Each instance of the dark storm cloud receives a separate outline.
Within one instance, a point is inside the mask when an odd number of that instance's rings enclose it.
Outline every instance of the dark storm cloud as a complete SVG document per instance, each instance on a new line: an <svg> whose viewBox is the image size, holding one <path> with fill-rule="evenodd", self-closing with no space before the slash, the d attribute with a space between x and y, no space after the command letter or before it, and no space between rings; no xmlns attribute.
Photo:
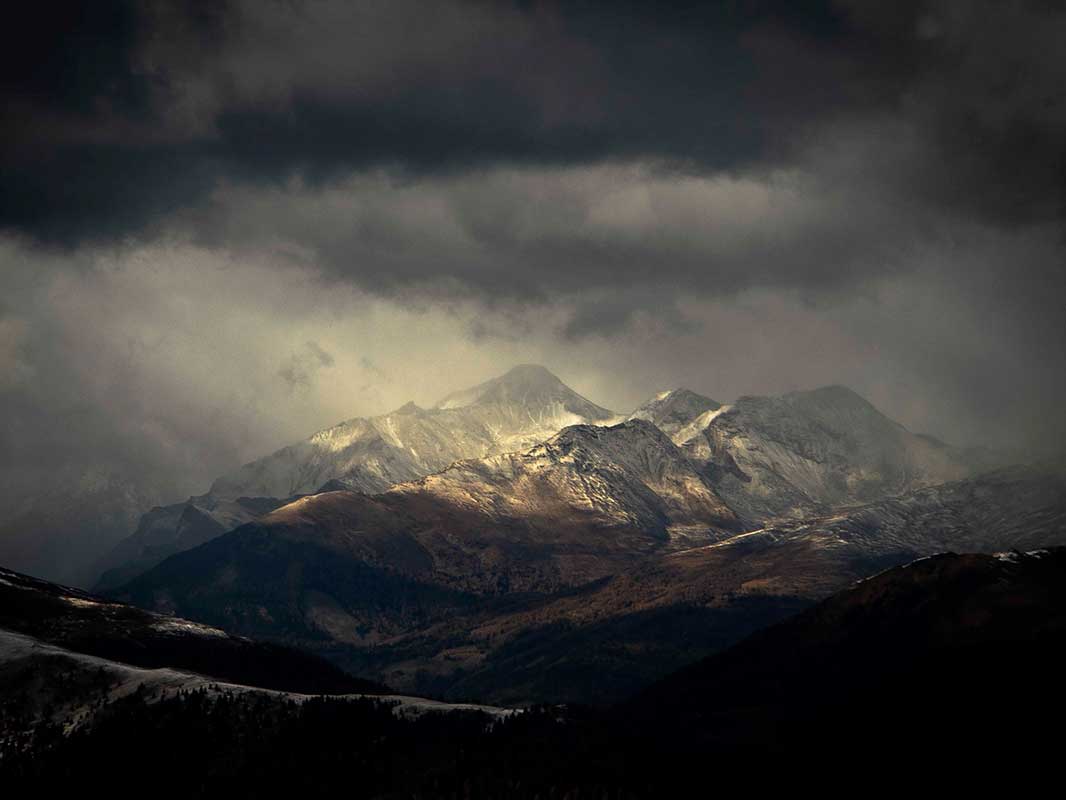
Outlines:
<svg viewBox="0 0 1066 800"><path fill-rule="evenodd" d="M904 165L870 155L872 175L909 202L942 204L1006 224L1058 217L1063 209L1066 157L1063 36L1066 12L1049 3L856 2L642 3L318 3L107 2L33 5L8 20L3 63L5 103L0 224L45 240L65 242L139 233L172 210L197 206L221 180L257 184L301 176L313 186L377 164L411 175L504 163L554 165L634 158L660 160L695 172L750 172L793 163L812 138L822 142L837 127L888 118L907 127L917 144Z"/></svg>
<svg viewBox="0 0 1066 800"><path fill-rule="evenodd" d="M553 324L560 337L619 336L646 316L679 333L691 326L678 301L764 290L795 292L816 302L876 291L873 283L931 274L967 287L968 302L1020 350L1053 351L1063 340L1056 312L1066 298L1059 267L1066 182L1066 8L1042 2L788 2L702 3L572 2L136 2L106 1L24 6L8 20L3 58L3 138L0 147L0 227L46 245L155 240L175 231L187 241L247 258L281 255L411 306L473 296L488 307L565 305L570 316ZM303 384L305 354L272 369L292 386ZM977 264L960 240L985 241L1000 259ZM1039 240L1038 253L1016 243Z"/></svg>
<svg viewBox="0 0 1066 800"><path fill-rule="evenodd" d="M0 51L0 446L0 502L49 508L63 491L76 498L111 485L140 499L116 506L134 510L202 491L225 470L349 416L384 412L412 399L423 405L524 362L543 362L597 402L624 412L659 390L685 385L719 399L847 383L904 424L959 442L1022 446L1029 455L1066 447L1064 346L1066 141L1066 7L1056 3L941 0L757 0L719 3L264 0L96 0L21 4L6 9ZM90 525L83 536L97 549L123 532L110 522L107 537ZM64 522L62 544L82 529Z"/></svg>
<svg viewBox="0 0 1066 800"><path fill-rule="evenodd" d="M115 0L93 2L20 3L6 10L0 58L0 85L3 98L0 122L0 226L50 242L71 243L84 239L103 239L138 232L161 214L200 198L217 176L216 168L206 162L200 144L174 138L159 113L174 89L166 72L153 71L140 60L145 41L170 14L153 14L165 5ZM183 30L202 42L212 40L216 26L207 3L174 5Z"/></svg>

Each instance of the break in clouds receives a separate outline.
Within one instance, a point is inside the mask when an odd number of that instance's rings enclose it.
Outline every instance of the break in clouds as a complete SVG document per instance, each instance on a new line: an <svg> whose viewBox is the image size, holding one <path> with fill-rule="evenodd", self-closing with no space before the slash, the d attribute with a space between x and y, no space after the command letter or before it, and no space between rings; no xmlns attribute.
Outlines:
<svg viewBox="0 0 1066 800"><path fill-rule="evenodd" d="M523 362L540 362L597 403L625 411L663 388L684 385L719 399L844 382L906 425L958 443L1062 451L1064 200L1066 196L1066 11L1044 2L747 3L719 4L404 2L81 3L15 12L2 53L0 384L3 495L19 499L116 480L148 505L200 492L219 472L342 419L435 399Z"/></svg>

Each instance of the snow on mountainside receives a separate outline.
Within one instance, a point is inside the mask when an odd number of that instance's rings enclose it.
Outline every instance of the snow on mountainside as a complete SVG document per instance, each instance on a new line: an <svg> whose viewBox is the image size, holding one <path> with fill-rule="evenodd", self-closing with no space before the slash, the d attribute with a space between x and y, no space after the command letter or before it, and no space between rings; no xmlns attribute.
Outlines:
<svg viewBox="0 0 1066 800"><path fill-rule="evenodd" d="M510 702L519 697L539 696L562 702L597 696L610 681L650 675L649 664L664 671L679 667L700 653L726 646L829 595L885 569L939 553L1025 551L1066 545L1066 473L1060 467L1009 468L976 478L924 489L824 518L790 522L707 545L636 562L631 568L573 594L560 594L545 602L501 609L485 619L456 618L433 634L447 647L427 648L419 669L454 676L456 696L482 692L497 702ZM567 683L584 686L585 695L559 693ZM466 655L466 662L456 667L456 654ZM625 641L622 653L611 643ZM524 665L538 663L536 674Z"/></svg>
<svg viewBox="0 0 1066 800"><path fill-rule="evenodd" d="M612 412L592 403L569 388L557 377L543 366L526 364L514 367L504 375L485 382L475 387L448 395L436 404L437 409L451 409L491 405L512 409L522 409L529 413L537 413L543 416L539 426L552 425L558 419L573 419L587 422L608 420L617 416Z"/></svg>
<svg viewBox="0 0 1066 800"><path fill-rule="evenodd" d="M722 407L720 403L684 388L663 392L631 413L627 419L641 419L651 422L672 438L682 429L707 412L714 412Z"/></svg>
<svg viewBox="0 0 1066 800"><path fill-rule="evenodd" d="M143 516L135 533L116 548L100 567L99 589L117 586L172 554L183 551L256 518L298 496L342 488L373 494L443 469L459 460L528 449L569 425L608 422L617 416L578 395L543 366L519 365L504 375L470 389L450 395L428 410L411 403L386 415L349 420L258 460L216 480L208 493L171 506L158 507Z"/></svg>
<svg viewBox="0 0 1066 800"><path fill-rule="evenodd" d="M447 469L373 497L347 492L331 492L304 498L263 517L256 526L258 532L303 540L335 549L346 557L457 590L492 594L504 590L549 591L603 577L621 564L654 552L718 540L739 530L737 519L667 436L645 421L631 421L611 427L573 426L524 453L460 461Z"/></svg>
<svg viewBox="0 0 1066 800"><path fill-rule="evenodd" d="M210 494L221 497L256 496L284 497L313 493L329 480L339 480L356 490L371 493L383 491L392 485L437 471L462 458L476 458L528 448L570 425L603 422L616 416L573 392L546 368L523 364L479 386L446 397L430 410L410 404L392 413L367 419L354 419L318 433L305 441L256 461L215 482Z"/></svg>
<svg viewBox="0 0 1066 800"><path fill-rule="evenodd" d="M1066 544L1066 473L1060 467L1008 467L971 478L922 488L822 517L783 521L715 544L720 548L738 548L746 553L769 552L783 545L801 545L814 551L825 551L827 560L872 566L884 559L897 563L941 552L992 552L1008 550L1024 551Z"/></svg>
<svg viewBox="0 0 1066 800"><path fill-rule="evenodd" d="M667 487L686 484L693 471L666 437L642 421L611 428L574 427L523 456L459 463L447 471L374 497L339 491L302 499L191 552L169 559L119 592L121 599L169 610L241 633L304 644L406 691L440 693L449 698L477 696L503 704L536 700L562 702L621 696L647 679L744 636L884 568L939 552L1024 550L1066 544L1066 484L1061 469L1016 468L912 492L819 517L782 521L759 530L731 534L704 524L704 543L685 547L674 518L655 531L645 527L654 496L664 517L674 512ZM528 498L538 515L528 515L522 498ZM640 527L613 524L629 517ZM619 515L623 503L639 512Z"/></svg>
<svg viewBox="0 0 1066 800"><path fill-rule="evenodd" d="M690 410L691 419L686 422L683 415L674 421L673 440L694 460L701 464L717 491L734 510L754 526L774 517L809 515L837 506L856 504L964 477L974 471L967 454L926 437L911 433L849 389L833 386L774 397L743 396L733 404L701 411L697 405Z"/></svg>
<svg viewBox="0 0 1066 800"><path fill-rule="evenodd" d="M554 514L581 515L584 523L605 527L631 527L666 539L673 527L736 528L736 518L679 450L657 427L641 419L607 427L581 425L567 428L549 440L523 453L512 453L479 460L467 460L417 482L396 486L390 493L398 496L430 495L455 506L477 510L487 515L511 519L534 520L549 518Z"/></svg>
<svg viewBox="0 0 1066 800"><path fill-rule="evenodd" d="M0 568L0 628L70 651L146 668L169 667L240 683L293 691L373 691L383 687L349 676L317 658L304 653L229 635L219 629L188 620L155 614L77 590Z"/></svg>
<svg viewBox="0 0 1066 800"><path fill-rule="evenodd" d="M329 641L358 646L384 641L508 594L562 592L620 572L655 555L720 540L741 530L735 518L677 447L652 424L638 420L610 427L573 426L526 452L460 462L444 471L373 496L341 490L302 498L195 550L174 556L117 590L116 597L149 607L195 617L250 635L276 635L282 628L298 641Z"/></svg>
<svg viewBox="0 0 1066 800"><path fill-rule="evenodd" d="M326 693L343 697L371 698L388 704L397 716L416 717L429 712L480 711L498 718L514 712L506 709L464 704L449 704L417 697L388 694L387 687L349 676L321 659L302 652L232 636L219 629L184 619L158 615L0 568L0 697L4 698L4 713L0 715L0 760L33 730L45 724L60 726L65 734L92 721L114 703L137 693L153 701L175 696L177 692L202 689L209 693L252 694L281 701L301 702Z"/></svg>
<svg viewBox="0 0 1066 800"><path fill-rule="evenodd" d="M0 743L22 739L43 724L60 725L64 735L93 723L110 705L138 694L157 701L196 691L212 695L254 695L284 703L303 703L321 697L373 700L387 705L395 716L405 719L417 719L427 714L480 712L494 719L502 719L522 711L472 703L451 703L409 695L352 692L327 695L276 690L223 681L193 672L167 667L143 668L58 647L28 636L0 628L0 688L7 696L24 697L31 693L37 708L30 719L14 717L0 721Z"/></svg>
<svg viewBox="0 0 1066 800"><path fill-rule="evenodd" d="M589 502L588 514L635 514L624 524L639 524L683 538L688 519L736 518L752 529L776 518L810 516L974 474L973 455L911 433L843 386L825 388L775 397L743 397L728 406L683 388L662 393L628 416L629 422L659 429L687 456L686 477L660 486L656 501L641 504L635 495L624 502L625 511L608 512L590 487L596 481L602 496L627 492L626 477L600 471L582 478L581 492L562 502L563 486L552 500L576 509ZM99 587L115 587L173 553L184 551L302 495L345 489L376 494L442 471L460 460L488 459L476 467L468 464L435 481L456 496L482 494L489 475L538 458L527 451L567 427L610 424L619 418L575 393L542 366L522 365L495 379L446 397L429 410L410 404L383 416L348 420L216 480L209 494L146 514L135 535L114 551ZM542 517L549 513L536 505L549 500L526 487L528 479L514 487L516 497L493 500L516 516ZM646 449L649 459L662 449L647 435L631 446ZM663 511L666 497L672 497L669 513ZM608 492L603 484L621 481Z"/></svg>

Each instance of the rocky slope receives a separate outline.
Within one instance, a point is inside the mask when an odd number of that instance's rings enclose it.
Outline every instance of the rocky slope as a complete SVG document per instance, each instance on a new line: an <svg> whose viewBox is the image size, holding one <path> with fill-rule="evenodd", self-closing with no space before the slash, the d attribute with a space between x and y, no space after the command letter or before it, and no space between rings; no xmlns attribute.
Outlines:
<svg viewBox="0 0 1066 800"><path fill-rule="evenodd" d="M677 447L649 423L634 421L612 428L576 427L521 455L467 462L373 498L341 491L304 499L200 548L169 560L123 589L122 598L247 633L301 644L406 690L511 704L537 699L607 702L701 655L717 650L878 570L942 551L1030 549L1066 543L1066 480L1059 469L1014 469L938 486L823 516L729 534L720 501Z"/></svg>
<svg viewBox="0 0 1066 800"><path fill-rule="evenodd" d="M328 491L294 500L224 536L191 514L189 541L202 530L206 543L161 564L116 590L116 597L249 635L297 644L408 690L512 703L535 699L606 702L704 653L709 653L886 567L946 550L990 551L1061 544L1066 536L1066 484L1058 469L1012 469L967 478L977 465L971 455L902 428L847 389L832 387L773 398L745 397L728 406L686 390L663 393L619 425L573 425L524 451L471 458L376 494L349 491L344 478L333 478ZM520 368L499 379L443 400L435 414L509 414L506 430L521 428L521 408L551 409L551 426L568 414L600 414L540 369ZM533 431L546 419L532 415Z"/></svg>
<svg viewBox="0 0 1066 800"><path fill-rule="evenodd" d="M294 499L260 498L239 497L233 500L221 499L208 494L191 498L187 502L165 506L157 506L141 516L134 533L115 546L104 563L109 565L95 582L95 589L102 591L120 585L172 554L188 550L273 510Z"/></svg>
<svg viewBox="0 0 1066 800"><path fill-rule="evenodd" d="M707 413L716 411L723 406L718 402L684 388L680 388L660 393L651 400L641 406L629 415L628 419L642 419L652 423L677 442L679 432ZM682 442L686 439L681 437Z"/></svg>
<svg viewBox="0 0 1066 800"><path fill-rule="evenodd" d="M543 367L524 365L474 388L445 397L432 410L410 405L381 417L349 420L216 480L209 493L180 504L157 508L143 517L134 535L114 550L98 587L111 589L165 558L249 521L299 495L344 488L372 494L440 471L459 460L522 452L571 424L609 424L615 415L577 395ZM855 394L840 386L774 397L743 397L729 406L685 389L664 392L632 413L627 419L652 423L682 449L717 496L752 529L780 517L806 517L964 477L979 467L972 454L951 448L931 438L910 433ZM473 478L471 491L478 487L478 478L468 473L449 473Z"/></svg>
<svg viewBox="0 0 1066 800"><path fill-rule="evenodd" d="M284 628L290 635L368 645L478 604L480 599L519 593L550 593L599 579L655 554L718 540L739 530L736 520L674 444L652 424L636 420L611 427L574 426L526 452L460 462L442 472L374 496L341 490L303 498L190 552L173 557L119 590L119 596L141 605L213 618L233 629L270 635Z"/></svg>
<svg viewBox="0 0 1066 800"><path fill-rule="evenodd" d="M616 415L576 394L545 368L534 365L520 365L499 377L471 389L447 396L432 409L422 409L412 404L380 417L353 419L315 434L309 439L251 463L232 474L215 480L210 493L217 497L285 497L313 493L330 480L336 480L357 491L377 493L393 485L444 469L455 461L526 449L570 425L608 421Z"/></svg>
<svg viewBox="0 0 1066 800"><path fill-rule="evenodd" d="M542 366L520 365L503 375L467 390L449 395L432 408L422 409L412 403L386 415L348 420L258 460L216 480L207 494L173 505L154 508L142 517L133 536L119 544L100 567L99 589L114 587L175 553L183 551L256 518L301 495L342 488L372 494L443 469L458 460L523 450L547 439L568 425L611 421L615 415L580 396Z"/></svg>
<svg viewBox="0 0 1066 800"><path fill-rule="evenodd" d="M731 537L718 543L648 559L604 580L570 592L504 607L477 609L447 626L412 634L373 654L373 662L399 686L409 681L457 696L477 696L505 703L528 697L607 703L702 655L715 652L864 578L891 567L942 552L1029 550L1066 544L1066 476L1061 468L1014 468L939 487L924 489L849 512ZM370 669L371 660L352 661Z"/></svg>
<svg viewBox="0 0 1066 800"><path fill-rule="evenodd" d="M634 413L651 418L661 415L664 404L673 408L669 420L669 435L701 467L723 499L752 527L781 516L809 516L835 507L860 504L917 488L957 480L975 471L974 455L945 445L932 438L911 433L850 390L836 385L811 391L795 392L776 397L744 396L731 405L694 401L690 392L680 390L660 396Z"/></svg>

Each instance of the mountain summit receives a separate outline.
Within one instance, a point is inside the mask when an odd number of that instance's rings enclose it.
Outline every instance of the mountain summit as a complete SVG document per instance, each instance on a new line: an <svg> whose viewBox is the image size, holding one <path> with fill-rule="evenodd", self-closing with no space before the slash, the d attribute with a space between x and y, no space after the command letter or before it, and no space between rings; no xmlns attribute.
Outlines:
<svg viewBox="0 0 1066 800"><path fill-rule="evenodd" d="M450 394L437 403L435 408L443 410L489 405L519 407L538 412L564 411L590 422L609 420L615 416L612 412L591 402L568 387L555 375L542 365L524 364L513 368L503 375L468 389Z"/></svg>
<svg viewBox="0 0 1066 800"><path fill-rule="evenodd" d="M628 419L640 419L648 421L660 428L663 432L672 437L706 412L718 411L723 406L716 401L685 388L662 392L629 415Z"/></svg>
<svg viewBox="0 0 1066 800"><path fill-rule="evenodd" d="M214 482L210 495L230 499L245 496L284 498L317 492L328 481L340 481L351 489L371 493L444 469L455 461L526 449L570 425L601 422L616 416L573 391L543 366L521 365L498 377L448 396L428 410L411 403L382 416L352 419L317 433L305 440L246 465Z"/></svg>
<svg viewBox="0 0 1066 800"><path fill-rule="evenodd" d="M853 390L837 385L773 396L743 396L727 406L683 388L661 393L634 411L628 418L648 420L660 428L696 464L722 499L754 529L777 517L794 517L827 512L834 507L855 505L964 477L974 471L973 459L965 452L948 446L930 437L914 434L884 415Z"/></svg>
<svg viewBox="0 0 1066 800"><path fill-rule="evenodd" d="M973 471L965 453L913 433L880 412L860 395L840 385L770 397L741 397L731 405L678 433L674 442L696 460L704 462L716 489L732 508L754 525L777 516L794 516L825 512L834 507L865 503L918 488L960 479Z"/></svg>

